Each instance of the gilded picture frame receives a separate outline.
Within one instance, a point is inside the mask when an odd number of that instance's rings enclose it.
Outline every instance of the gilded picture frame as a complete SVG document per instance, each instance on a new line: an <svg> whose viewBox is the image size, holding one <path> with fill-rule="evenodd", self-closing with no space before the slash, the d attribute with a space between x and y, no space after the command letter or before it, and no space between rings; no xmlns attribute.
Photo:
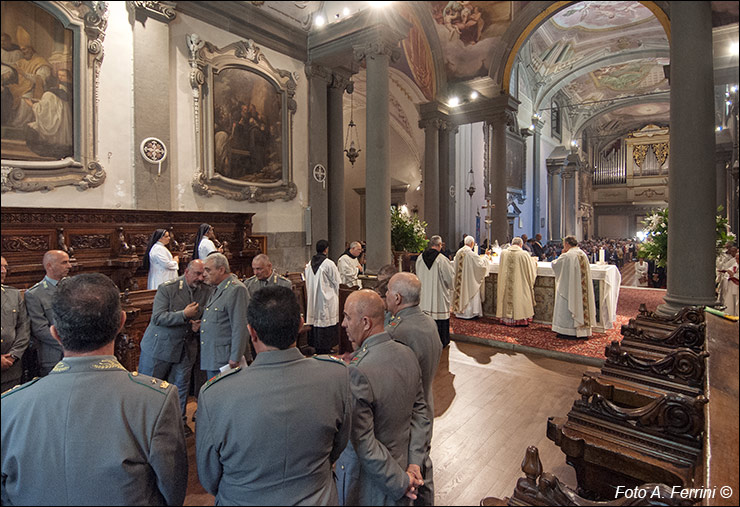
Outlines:
<svg viewBox="0 0 740 507"><path fill-rule="evenodd" d="M2 2L3 17L3 104L2 193L13 191L27 192L52 190L58 186L72 185L83 190L101 186L107 175L97 158L97 79L103 56L103 41L107 24L107 2L60 2ZM6 58L6 52L17 52L17 58ZM64 121L59 121L59 111L66 115ZM57 116L50 116L49 111L56 111ZM63 125L64 133L58 126Z"/></svg>
<svg viewBox="0 0 740 507"><path fill-rule="evenodd" d="M219 195L229 199L256 202L295 199L297 188L293 181L292 160L292 139L293 121L297 106L295 99L296 83L291 72L273 67L252 40L240 41L220 49L195 34L186 37L190 55L190 83L193 89L197 168L192 184L196 193L209 197Z"/></svg>

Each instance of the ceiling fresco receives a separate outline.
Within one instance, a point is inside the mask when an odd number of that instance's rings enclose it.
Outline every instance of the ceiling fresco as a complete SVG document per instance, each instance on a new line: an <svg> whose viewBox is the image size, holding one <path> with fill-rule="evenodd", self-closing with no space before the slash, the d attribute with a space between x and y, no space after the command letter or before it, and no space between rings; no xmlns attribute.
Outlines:
<svg viewBox="0 0 740 507"><path fill-rule="evenodd" d="M628 26L635 25L654 19L651 11L647 8L635 1L584 1L573 4L558 12L550 19L550 23L557 28L564 30L576 29L585 31L616 30L621 30Z"/></svg>

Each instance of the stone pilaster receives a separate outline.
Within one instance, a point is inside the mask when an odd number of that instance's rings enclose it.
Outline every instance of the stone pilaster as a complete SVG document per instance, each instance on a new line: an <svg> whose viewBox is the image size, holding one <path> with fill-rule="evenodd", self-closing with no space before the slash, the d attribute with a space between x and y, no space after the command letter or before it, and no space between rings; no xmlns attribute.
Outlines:
<svg viewBox="0 0 740 507"><path fill-rule="evenodd" d="M313 174L315 166L319 163L325 170L326 178L329 178L327 111L327 87L332 80L331 71L325 67L314 64L308 64L305 68L309 86L308 152L309 168L308 193L308 200L311 211L311 241L314 246L319 239L329 239L329 220L328 181L320 182L315 179ZM341 251L337 253L330 248L329 256L340 255ZM316 253L313 245L310 250L311 254Z"/></svg>
<svg viewBox="0 0 740 507"><path fill-rule="evenodd" d="M503 111L490 117L487 121L492 128L490 156L489 160L491 191L491 200L494 207L492 211L492 237L491 242L497 241L501 246L509 241L508 232L507 210L508 206L506 175L506 132L508 115Z"/></svg>
<svg viewBox="0 0 740 507"><path fill-rule="evenodd" d="M328 90L328 172L328 177L329 231L330 257L335 260L343 253L345 242L357 240L360 238L346 238L344 170L343 133L344 129L343 110L343 99L345 90L349 83L349 75L334 70Z"/></svg>

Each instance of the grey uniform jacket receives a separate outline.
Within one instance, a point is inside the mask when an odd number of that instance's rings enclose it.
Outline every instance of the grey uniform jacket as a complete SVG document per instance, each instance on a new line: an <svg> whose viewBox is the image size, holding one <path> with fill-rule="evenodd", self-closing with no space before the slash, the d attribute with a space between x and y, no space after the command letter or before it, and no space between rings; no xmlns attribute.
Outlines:
<svg viewBox="0 0 740 507"><path fill-rule="evenodd" d="M19 290L2 284L1 309L1 354L10 354L17 358L13 366L2 372L2 383L18 380L21 376L22 370L21 359L30 341L30 322L24 300Z"/></svg>
<svg viewBox="0 0 740 507"><path fill-rule="evenodd" d="M410 463L422 466L426 451L426 438L429 424L418 362L410 348L391 339L387 332L383 332L367 338L356 352L349 366L353 404L351 440L352 446L348 445L337 464L336 470L340 499L343 505L408 505L405 495L409 480L405 470ZM357 458L359 467L353 463Z"/></svg>
<svg viewBox="0 0 740 507"><path fill-rule="evenodd" d="M58 288L46 277L25 292L26 305L31 323L31 331L34 346L37 348L42 368L52 366L62 359L63 353L61 345L50 333L50 326L54 324L54 314L52 308L53 297Z"/></svg>
<svg viewBox="0 0 740 507"><path fill-rule="evenodd" d="M249 278L244 281L244 285L246 286L250 300L255 292L260 289L269 285L275 285L288 288L292 288L292 282L288 279L278 274L273 270L273 272L266 280L259 280L256 275Z"/></svg>
<svg viewBox="0 0 740 507"><path fill-rule="evenodd" d="M216 496L216 505L337 505L337 493L330 467L348 443L351 417L351 400L348 369L340 360L325 356L305 359L296 347L285 350L260 352L248 368L232 370L211 380L202 388L198 401L198 425L196 435L196 450L198 474L204 488Z"/></svg>
<svg viewBox="0 0 740 507"><path fill-rule="evenodd" d="M198 313L192 320L199 320L208 299L213 291L213 287L203 284L198 288L190 290L183 275L175 279L164 282L158 287L153 304L151 320L145 332L141 342L142 351L159 360L174 363L180 361L187 337L197 337L193 332L189 320L184 316L183 309L192 302L197 302L200 308Z"/></svg>
<svg viewBox="0 0 740 507"><path fill-rule="evenodd" d="M2 505L182 505L186 494L188 464L177 389L163 381L129 372L112 356L65 357L48 376L24 384L6 392L2 397Z"/></svg>
<svg viewBox="0 0 740 507"><path fill-rule="evenodd" d="M230 361L239 362L242 356L246 353L251 356L247 343L248 336L246 314L248 299L246 287L238 280L237 276L232 273L218 285L206 304L201 321L200 335L201 347L201 370L217 370Z"/></svg>

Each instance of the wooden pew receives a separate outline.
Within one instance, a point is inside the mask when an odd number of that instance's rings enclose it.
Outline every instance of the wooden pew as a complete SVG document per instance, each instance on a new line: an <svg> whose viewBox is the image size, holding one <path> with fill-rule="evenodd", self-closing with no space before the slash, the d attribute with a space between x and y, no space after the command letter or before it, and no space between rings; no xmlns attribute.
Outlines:
<svg viewBox="0 0 740 507"><path fill-rule="evenodd" d="M162 228L170 230L174 240L170 247L175 253L180 252L180 273L190 260L194 241L199 225L205 222L214 226L218 237L225 245L225 253L229 259L231 270L242 278L251 275L251 261L256 255L267 251L266 236L252 236L252 213L187 212L144 210L3 207L1 217L2 252L11 267L6 283L17 288L28 288L43 278L42 256L47 250L59 249L68 253L73 266L71 274L86 272L100 272L110 277L122 291L145 289L148 272L141 267L148 240L155 229Z"/></svg>

